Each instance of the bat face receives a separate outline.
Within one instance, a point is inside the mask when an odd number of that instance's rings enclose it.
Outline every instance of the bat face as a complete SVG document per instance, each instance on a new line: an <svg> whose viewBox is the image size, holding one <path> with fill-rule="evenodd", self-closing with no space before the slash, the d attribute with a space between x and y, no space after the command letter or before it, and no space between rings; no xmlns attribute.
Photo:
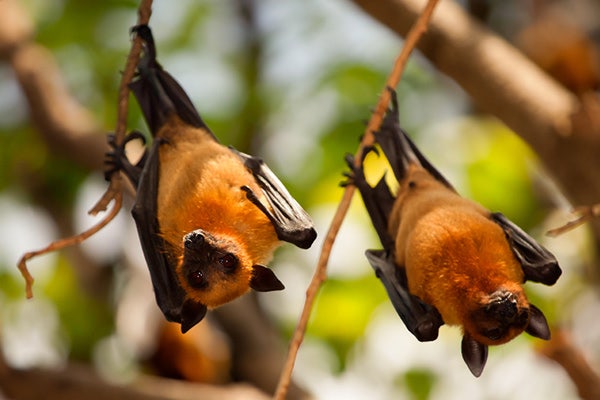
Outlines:
<svg viewBox="0 0 600 400"><path fill-rule="evenodd" d="M186 234L183 239L183 257L177 268L177 273L179 280L189 299L208 307L213 308L237 298L252 288L259 291L282 290L283 285L269 268L258 265L254 265L246 251L236 241L222 235L216 236L199 229Z"/></svg>
<svg viewBox="0 0 600 400"><path fill-rule="evenodd" d="M529 322L529 304L522 290L510 291L501 288L485 298L481 305L473 311L465 323L464 327L474 339L483 344L488 345L497 345L505 343L511 340L522 332L527 326Z"/></svg>

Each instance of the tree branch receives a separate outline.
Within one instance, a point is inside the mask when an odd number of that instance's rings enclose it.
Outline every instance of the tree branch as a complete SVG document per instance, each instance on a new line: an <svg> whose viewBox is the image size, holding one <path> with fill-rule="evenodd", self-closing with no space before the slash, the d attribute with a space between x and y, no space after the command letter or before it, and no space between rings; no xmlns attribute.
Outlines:
<svg viewBox="0 0 600 400"><path fill-rule="evenodd" d="M600 399L600 375L592 369L581 350L575 346L569 333L562 329L558 328L553 330L553 334L550 341L544 343L540 349L541 354L559 364L567 373L577 388L578 393L581 398L587 400Z"/></svg>
<svg viewBox="0 0 600 400"><path fill-rule="evenodd" d="M319 290L326 278L327 266L333 245L349 208L356 187L352 185L347 185L345 189L341 200L327 232L313 277L306 292L306 300L288 350L288 356L280 377L274 399L281 400L286 398L297 354L304 338L309 318L311 314L313 305ZM374 143L374 132L378 131L388 108L391 95L387 88L394 88L398 85L409 57L419 40L427 30L430 19L439 0L428 0L414 23L411 27L404 45L396 59L378 103L367 125L354 159L357 167L361 161L365 149Z"/></svg>
<svg viewBox="0 0 600 400"><path fill-rule="evenodd" d="M102 168L104 150L106 146L104 133L87 109L83 107L71 96L60 74L54 58L47 50L33 42L33 27L29 17L16 0L5 0L0 2L0 59L10 62L28 103L31 119L41 137L52 151L63 155L90 170Z"/></svg>
<svg viewBox="0 0 600 400"><path fill-rule="evenodd" d="M576 97L557 83L512 46L471 18L454 1L442 1L431 22L429 31L419 43L419 49L438 69L452 78L465 90L480 107L496 116L526 141L539 156L542 162L572 203L578 205L589 205L597 203L600 198L600 184L596 171L600 170L600 142L598 135L590 134L598 129L575 118L584 107ZM400 35L404 36L425 4L425 0L352 0L356 4L373 17ZM600 221L594 221L595 236L600 239Z"/></svg>
<svg viewBox="0 0 600 400"><path fill-rule="evenodd" d="M0 396L4 395L11 399L28 400L44 399L49 400L96 400L117 399L140 400L185 400L192 399L215 400L264 400L268 399L267 395L248 385L242 384L227 385L222 387L211 385L184 382L170 379L147 376L140 377L130 384L124 385L119 385L107 382L102 379L89 367L82 365L69 365L64 368L56 369L16 369L9 366L0 359L0 387L2 392Z"/></svg>

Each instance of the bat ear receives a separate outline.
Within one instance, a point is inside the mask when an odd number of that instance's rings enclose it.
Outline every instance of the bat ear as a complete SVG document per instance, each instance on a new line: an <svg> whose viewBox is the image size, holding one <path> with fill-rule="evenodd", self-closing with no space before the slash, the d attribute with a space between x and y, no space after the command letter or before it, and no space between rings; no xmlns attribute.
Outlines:
<svg viewBox="0 0 600 400"><path fill-rule="evenodd" d="M181 329L182 333L186 333L190 329L202 320L205 316L207 312L207 308L204 304L190 300L189 299L184 301L181 311Z"/></svg>
<svg viewBox="0 0 600 400"><path fill-rule="evenodd" d="M488 347L485 345L478 342L469 335L466 332L463 337L461 345L462 357L472 374L476 377L480 376L486 363L488 354Z"/></svg>
<svg viewBox="0 0 600 400"><path fill-rule="evenodd" d="M530 304L530 313L529 324L525 330L526 332L535 337L540 338L544 340L549 340L551 335L549 327L546 319L543 313L535 305Z"/></svg>
<svg viewBox="0 0 600 400"><path fill-rule="evenodd" d="M278 290L282 290L285 288L283 284L275 275L272 270L262 265L257 264L252 267L253 268L252 277L250 281L250 287L255 290L261 292L265 292Z"/></svg>

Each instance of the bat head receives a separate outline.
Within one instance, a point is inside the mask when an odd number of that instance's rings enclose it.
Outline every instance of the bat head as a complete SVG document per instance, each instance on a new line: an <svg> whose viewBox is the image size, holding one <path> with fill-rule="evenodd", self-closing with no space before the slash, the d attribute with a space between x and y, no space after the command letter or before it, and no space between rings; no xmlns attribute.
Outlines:
<svg viewBox="0 0 600 400"><path fill-rule="evenodd" d="M200 304L210 308L216 307L232 300L244 294L251 288L258 291L282 290L284 286L270 269L258 264L254 264L243 246L231 237L220 235L214 235L199 229L185 235L183 241L184 250L182 259L177 268L177 273L180 283L187 295L187 299L195 304Z"/></svg>
<svg viewBox="0 0 600 400"><path fill-rule="evenodd" d="M521 287L514 289L500 289L487 296L483 303L470 316L464 325L465 331L469 333L474 340L486 345L499 345L509 341L524 331L536 337L547 340L550 336L550 331L546 320L542 312L528 301Z"/></svg>
<svg viewBox="0 0 600 400"><path fill-rule="evenodd" d="M463 359L474 376L479 377L487 361L488 345L502 344L511 340L523 331L533 336L546 340L550 339L550 331L544 315L536 306L528 303L522 291L515 292L501 289L489 296L487 303L472 314L470 323L464 326L465 330L461 347Z"/></svg>
<svg viewBox="0 0 600 400"><path fill-rule="evenodd" d="M528 327L530 316L530 309L529 304L521 288L515 290L499 289L490 295L485 297L477 309L474 310L468 319L469 323L465 324L465 330L477 341L486 345L495 345L505 343L511 340Z"/></svg>

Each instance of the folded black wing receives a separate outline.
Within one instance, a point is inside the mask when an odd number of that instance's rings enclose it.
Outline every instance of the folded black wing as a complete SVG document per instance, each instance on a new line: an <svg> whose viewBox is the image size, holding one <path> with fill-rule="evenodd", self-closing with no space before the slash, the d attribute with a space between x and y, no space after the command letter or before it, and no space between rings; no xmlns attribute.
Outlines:
<svg viewBox="0 0 600 400"><path fill-rule="evenodd" d="M406 174L406 170L409 164L414 163L420 165L430 173L435 178L449 188L454 190L453 186L449 183L443 175L434 167L420 151L401 127L399 123L399 113L396 92L389 87L392 106L386 115L382 123L380 130L374 133L376 141L380 146L389 162L398 181L402 181Z"/></svg>
<svg viewBox="0 0 600 400"><path fill-rule="evenodd" d="M311 218L308 214L289 193L285 187L277 177L261 159L238 151L230 146L230 150L240 157L246 167L253 175L265 196L270 207L266 207L252 190L246 186L242 188L246 191L248 199L254 203L269 219L272 223L279 239L293 244L304 249L309 248L317 237Z"/></svg>
<svg viewBox="0 0 600 400"><path fill-rule="evenodd" d="M409 293L406 282L406 278L402 276L403 270L397 267L391 254L384 250L367 250L365 253L369 262L375 271L376 275L381 281L396 311L409 331L420 341L433 341L438 337L439 327L445 324L436 308L422 301L417 297Z"/></svg>
<svg viewBox="0 0 600 400"><path fill-rule="evenodd" d="M137 190L135 203L132 211L145 258L148 266L155 293L157 303L167 319L174 322L181 322L181 308L184 300L185 294L177 279L174 261L170 259L167 244L160 235L160 229L157 217L158 210L157 203L159 165L158 150L160 144L157 139L149 151L145 166L142 172Z"/></svg>
<svg viewBox="0 0 600 400"><path fill-rule="evenodd" d="M409 292L403 266L395 265L395 238L390 235L388 223L395 200L385 180L385 175L374 188L369 185L365 178L362 162L356 167L353 156L347 156L346 161L351 170L348 183L355 185L360 192L374 227L385 250L369 250L365 253L369 262L385 288L389 298L396 311L407 328L419 341L433 341L438 337L439 327L444 324L440 314L435 307L431 306ZM397 119L397 113L389 112L381 129L388 130L383 134L376 134L376 139L392 166L397 179L401 179L409 163L418 160L407 142L403 140L398 124L392 124L392 119ZM397 128L395 134L391 130Z"/></svg>
<svg viewBox="0 0 600 400"><path fill-rule="evenodd" d="M515 256L522 266L523 271L525 276L525 280L529 280L549 285L553 285L558 279L562 273L557 260L550 252L524 231L501 213L492 213L491 217L504 231Z"/></svg>
<svg viewBox="0 0 600 400"><path fill-rule="evenodd" d="M138 77L129 86L137 99L145 119L153 135L157 134L162 126L167 123L170 117L176 115L184 122L194 127L203 129L210 133L216 141L217 140L204 122L186 93L177 81L167 72L161 66L156 59L156 49L150 28L146 25L139 25L131 29L144 41L144 54L138 65Z"/></svg>

